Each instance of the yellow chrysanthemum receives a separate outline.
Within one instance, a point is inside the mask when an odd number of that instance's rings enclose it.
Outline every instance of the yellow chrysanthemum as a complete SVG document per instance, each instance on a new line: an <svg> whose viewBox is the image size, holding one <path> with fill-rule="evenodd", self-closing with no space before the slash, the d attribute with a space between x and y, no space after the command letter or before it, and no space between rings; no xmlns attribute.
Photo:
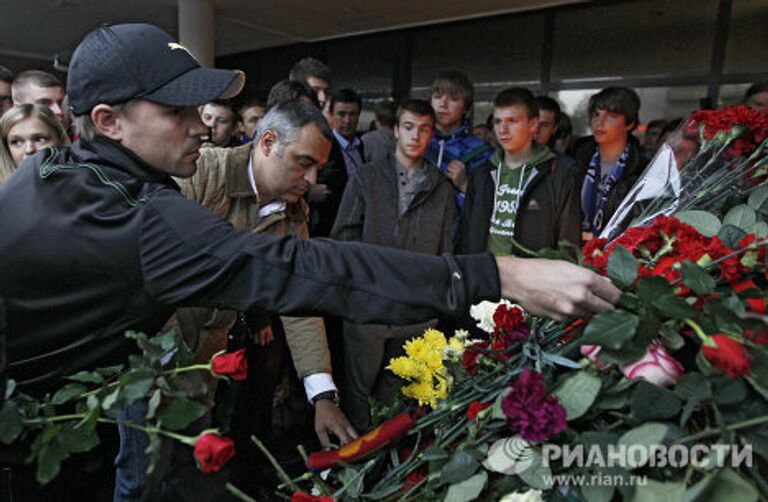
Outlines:
<svg viewBox="0 0 768 502"><path fill-rule="evenodd" d="M427 350L427 345L423 338L414 338L414 339L407 341L404 346L406 354L411 358L416 359L420 359L425 351Z"/></svg>
<svg viewBox="0 0 768 502"><path fill-rule="evenodd" d="M446 339L443 333L437 330L431 328L426 330L423 337L425 341L429 347L434 349L441 350L447 345Z"/></svg>
<svg viewBox="0 0 768 502"><path fill-rule="evenodd" d="M415 363L409 357L398 357L390 360L390 365L385 369L388 369L398 376L407 379L415 378L420 374L419 369Z"/></svg>

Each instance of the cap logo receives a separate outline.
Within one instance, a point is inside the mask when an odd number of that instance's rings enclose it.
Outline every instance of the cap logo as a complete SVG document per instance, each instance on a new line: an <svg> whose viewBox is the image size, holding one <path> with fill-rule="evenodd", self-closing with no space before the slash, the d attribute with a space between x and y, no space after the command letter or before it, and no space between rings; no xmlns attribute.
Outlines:
<svg viewBox="0 0 768 502"><path fill-rule="evenodd" d="M170 42L166 45L173 51L174 50L182 50L184 51L192 57L194 58L194 57L186 47L179 43L174 42Z"/></svg>

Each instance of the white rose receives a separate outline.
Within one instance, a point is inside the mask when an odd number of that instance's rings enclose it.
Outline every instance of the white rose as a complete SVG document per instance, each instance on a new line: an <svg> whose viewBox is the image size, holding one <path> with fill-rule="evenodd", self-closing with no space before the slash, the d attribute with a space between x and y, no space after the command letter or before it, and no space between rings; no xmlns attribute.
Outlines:
<svg viewBox="0 0 768 502"><path fill-rule="evenodd" d="M513 492L506 495L501 498L499 502L543 502L542 494L542 490L535 490L531 489L524 493Z"/></svg>

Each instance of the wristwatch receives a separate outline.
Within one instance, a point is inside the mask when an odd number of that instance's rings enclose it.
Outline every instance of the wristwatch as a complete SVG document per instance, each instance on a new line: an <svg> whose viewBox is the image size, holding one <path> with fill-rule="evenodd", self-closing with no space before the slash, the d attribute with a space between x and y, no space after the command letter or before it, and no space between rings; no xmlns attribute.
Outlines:
<svg viewBox="0 0 768 502"><path fill-rule="evenodd" d="M331 400L338 406L340 405L341 399L338 391L334 390L328 390L330 391L325 391L318 394L314 396L311 400L313 407L319 400Z"/></svg>

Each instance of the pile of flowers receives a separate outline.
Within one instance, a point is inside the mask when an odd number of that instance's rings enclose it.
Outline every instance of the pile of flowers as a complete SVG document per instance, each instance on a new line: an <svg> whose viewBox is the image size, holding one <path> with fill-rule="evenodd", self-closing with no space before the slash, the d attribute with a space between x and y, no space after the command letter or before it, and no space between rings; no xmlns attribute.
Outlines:
<svg viewBox="0 0 768 502"><path fill-rule="evenodd" d="M406 380L404 395L412 400L411 426L361 456L322 464L326 477L304 476L291 489L314 490L333 500L581 500L585 501L640 500L753 501L768 498L768 321L765 302L768 291L768 186L761 185L768 167L768 119L743 107L695 113L678 134L679 144L665 146L621 206L607 233L585 244L580 263L608 277L624 292L616 309L563 324L530 316L512 302L484 303L470 310L485 336L470 341L464 332L453 337L464 346L460 358L439 357L436 348L426 369L416 370L412 346L405 360L393 360L389 367ZM606 452L635 449L690 452L686 462L625 459L617 465L605 464ZM729 463L715 453L718 448L747 448L749 462ZM591 455L578 464L550 452L582 447ZM449 344L432 332L435 347ZM424 381L422 392L409 386Z"/></svg>

